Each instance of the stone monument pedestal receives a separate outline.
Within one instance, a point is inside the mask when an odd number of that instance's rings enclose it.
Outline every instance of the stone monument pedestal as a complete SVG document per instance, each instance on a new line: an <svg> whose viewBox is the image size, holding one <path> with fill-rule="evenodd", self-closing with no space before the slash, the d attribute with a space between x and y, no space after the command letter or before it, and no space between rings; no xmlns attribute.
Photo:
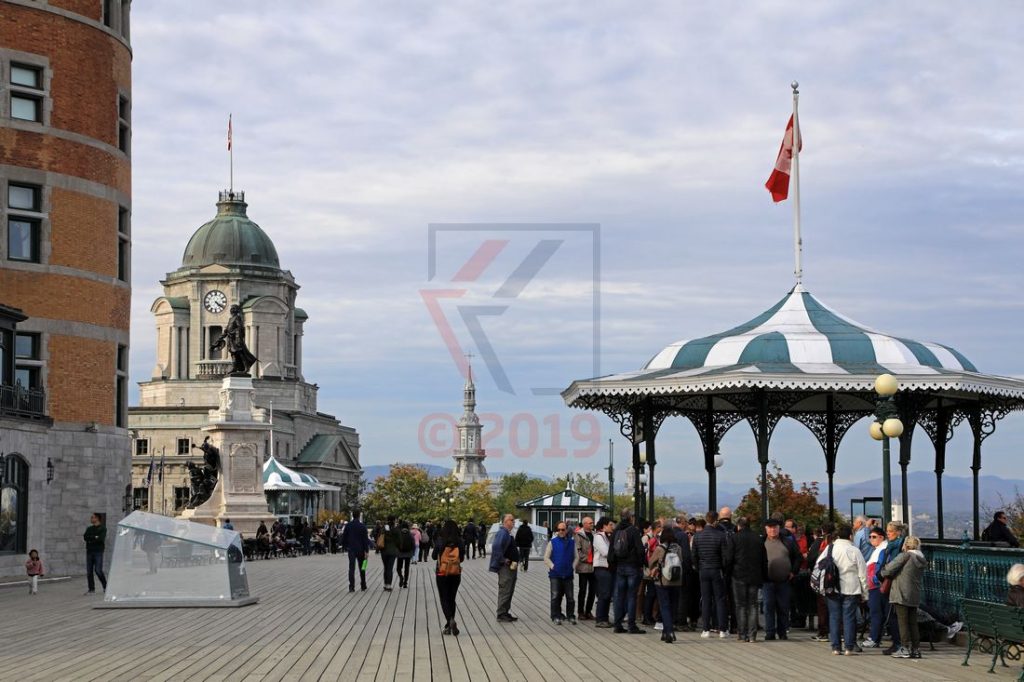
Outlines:
<svg viewBox="0 0 1024 682"><path fill-rule="evenodd" d="M263 446L272 427L267 418L266 410L254 406L255 393L250 375L224 377L220 394L220 407L209 412L209 424L201 429L209 435L212 444L219 449L221 473L209 500L193 509L186 509L180 516L191 521L219 525L229 518L235 530L248 538L254 538L261 520L270 526L274 519L269 510L262 485Z"/></svg>

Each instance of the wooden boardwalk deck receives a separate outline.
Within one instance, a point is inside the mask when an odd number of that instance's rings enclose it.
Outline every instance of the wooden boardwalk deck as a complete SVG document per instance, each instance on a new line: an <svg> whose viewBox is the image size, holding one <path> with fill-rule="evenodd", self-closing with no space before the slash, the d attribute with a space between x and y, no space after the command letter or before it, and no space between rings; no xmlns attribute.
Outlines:
<svg viewBox="0 0 1024 682"><path fill-rule="evenodd" d="M681 633L675 645L662 644L653 630L642 636L616 635L588 624L555 626L548 621L548 581L540 563L520 577L512 607L521 620L509 626L495 622L496 577L487 571L485 560L468 560L459 597L460 637L444 637L431 564L413 565L409 589L382 592L380 559L371 557L370 590L349 595L341 554L249 563L250 588L260 596L260 604L239 609L92 610L96 598L83 596L84 578L41 587L37 597L15 588L0 590L0 680L494 680L763 680L795 678L809 680L1016 680L1020 667L997 668L997 676L986 675L987 657L977 654L970 667L960 667L964 649L941 643L921 661L894 660L876 653L833 658L827 645L811 642L807 633L795 630L789 642L745 644L729 640L701 640L695 633ZM661 672L654 676L643 666L653 655Z"/></svg>

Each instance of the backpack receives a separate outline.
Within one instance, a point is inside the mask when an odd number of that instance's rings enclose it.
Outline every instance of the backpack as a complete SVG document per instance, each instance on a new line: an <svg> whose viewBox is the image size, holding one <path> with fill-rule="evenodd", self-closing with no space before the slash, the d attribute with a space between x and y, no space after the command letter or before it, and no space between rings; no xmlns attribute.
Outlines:
<svg viewBox="0 0 1024 682"><path fill-rule="evenodd" d="M661 570L661 574L663 581L675 582L681 580L682 574L681 548L678 544L672 543L667 547Z"/></svg>
<svg viewBox="0 0 1024 682"><path fill-rule="evenodd" d="M441 576L456 576L461 574L460 554L458 546L445 546L438 559L436 575Z"/></svg>
<svg viewBox="0 0 1024 682"><path fill-rule="evenodd" d="M400 531L399 550L404 553L413 551L414 545L412 534L408 529L404 528Z"/></svg>
<svg viewBox="0 0 1024 682"><path fill-rule="evenodd" d="M616 532L613 540L612 553L615 559L623 561L627 560L632 556L631 547L628 536L628 529L624 529Z"/></svg>
<svg viewBox="0 0 1024 682"><path fill-rule="evenodd" d="M818 594L825 597L834 599L840 597L840 580L839 569L832 557L833 545L829 545L826 556L817 563L810 577L811 588Z"/></svg>

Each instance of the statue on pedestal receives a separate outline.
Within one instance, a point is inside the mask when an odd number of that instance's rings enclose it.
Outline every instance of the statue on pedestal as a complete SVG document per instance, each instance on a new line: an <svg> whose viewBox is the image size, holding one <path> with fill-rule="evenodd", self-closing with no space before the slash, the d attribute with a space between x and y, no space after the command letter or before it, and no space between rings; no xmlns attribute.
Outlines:
<svg viewBox="0 0 1024 682"><path fill-rule="evenodd" d="M231 315L228 324L224 330L211 346L211 351L216 351L226 346L228 352L231 356L233 363L231 375L248 376L250 368L258 360L248 348L245 342L244 322L240 306L236 304L230 307Z"/></svg>

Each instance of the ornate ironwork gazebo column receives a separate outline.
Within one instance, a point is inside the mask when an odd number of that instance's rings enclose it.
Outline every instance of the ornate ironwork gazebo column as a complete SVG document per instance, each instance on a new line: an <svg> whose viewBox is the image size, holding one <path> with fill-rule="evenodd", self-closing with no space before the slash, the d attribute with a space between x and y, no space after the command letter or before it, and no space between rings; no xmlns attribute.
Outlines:
<svg viewBox="0 0 1024 682"><path fill-rule="evenodd" d="M757 435L757 453L761 471L760 481L761 487L761 517L762 523L768 519L768 493L767 466L769 462L769 444L771 433L768 412L767 394L761 388L758 392Z"/></svg>
<svg viewBox="0 0 1024 682"><path fill-rule="evenodd" d="M954 413L953 408L944 405L944 398L938 397L935 410L922 413L918 423L929 437L933 444L935 453L936 501L937 525L938 539L944 539L944 514L942 480L945 467L947 444L954 434L954 427L964 416L958 412Z"/></svg>
<svg viewBox="0 0 1024 682"><path fill-rule="evenodd" d="M979 474L981 466L981 450L983 441L994 432L997 421L1003 418L1011 411L1024 407L1021 402L997 397L990 397L984 404L980 402L968 410L968 418L973 434L973 447L972 462L974 511L973 515L974 535L975 541L980 538L979 497Z"/></svg>

